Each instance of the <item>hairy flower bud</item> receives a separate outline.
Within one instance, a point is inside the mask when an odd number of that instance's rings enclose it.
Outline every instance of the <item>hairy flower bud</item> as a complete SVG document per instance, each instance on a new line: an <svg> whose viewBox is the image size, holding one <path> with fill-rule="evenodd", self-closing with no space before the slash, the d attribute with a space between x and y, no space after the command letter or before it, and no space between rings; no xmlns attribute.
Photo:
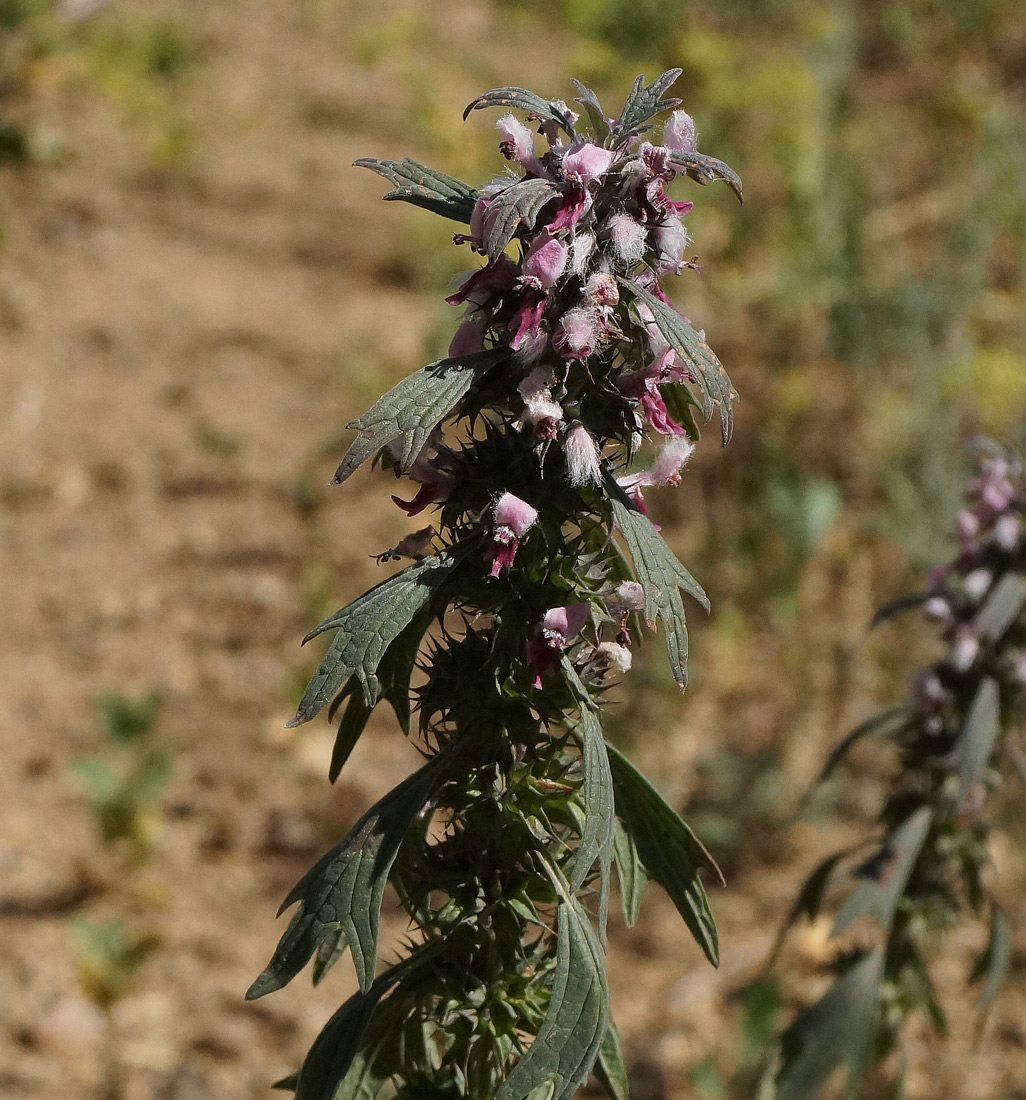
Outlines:
<svg viewBox="0 0 1026 1100"><path fill-rule="evenodd" d="M619 643L606 641L600 643L597 647L598 653L613 667L622 672L630 671L632 663L632 653L627 647Z"/></svg>
<svg viewBox="0 0 1026 1100"><path fill-rule="evenodd" d="M566 458L568 479L573 486L598 485L601 481L601 472L599 451L594 439L585 427L577 423L563 435L563 447Z"/></svg>
<svg viewBox="0 0 1026 1100"><path fill-rule="evenodd" d="M611 246L617 259L623 264L632 265L643 258L646 248L646 228L625 212L621 212L610 217L606 225Z"/></svg>
<svg viewBox="0 0 1026 1100"><path fill-rule="evenodd" d="M681 152L694 152L697 148L697 140L695 124L690 115L682 110L675 110L664 125L662 137L664 146L674 151Z"/></svg>

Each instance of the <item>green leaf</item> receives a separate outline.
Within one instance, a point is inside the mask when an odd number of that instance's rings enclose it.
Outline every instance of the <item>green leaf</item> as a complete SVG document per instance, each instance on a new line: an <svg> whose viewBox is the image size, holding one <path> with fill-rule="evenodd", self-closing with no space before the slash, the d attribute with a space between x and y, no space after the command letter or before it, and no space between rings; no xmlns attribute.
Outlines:
<svg viewBox="0 0 1026 1100"><path fill-rule="evenodd" d="M722 874L715 862L690 829L642 774L614 746L608 746L617 811L625 828L636 844L638 854L648 876L664 888L708 959L716 967L719 962L718 935L705 890L698 875L698 869L703 866L722 882Z"/></svg>
<svg viewBox="0 0 1026 1100"><path fill-rule="evenodd" d="M628 1100L628 1083L624 1058L620 1036L611 1016L601 1045L595 1068L595 1076L606 1093L610 1100Z"/></svg>
<svg viewBox="0 0 1026 1100"><path fill-rule="evenodd" d="M817 784L825 781L845 758L850 750L863 738L869 735L890 736L904 729L911 719L907 707L899 706L891 708L869 718L849 732L832 750L817 779Z"/></svg>
<svg viewBox="0 0 1026 1100"><path fill-rule="evenodd" d="M999 730L1000 695L997 680L988 676L982 680L967 713L962 732L951 755L951 765L958 772L958 786L955 804L961 803L982 779L988 765Z"/></svg>
<svg viewBox="0 0 1026 1100"><path fill-rule="evenodd" d="M642 584L645 596L644 617L653 628L657 616L663 621L664 639L674 677L682 691L686 688L688 643L685 614L680 589L694 597L707 611L710 606L703 590L676 557L648 518L638 511L614 497L612 504L614 522L624 535L638 581Z"/></svg>
<svg viewBox="0 0 1026 1100"><path fill-rule="evenodd" d="M692 369L701 393L703 416L707 422L715 409L719 412L723 444L728 442L732 434L733 418L731 403L736 395L724 368L703 338L696 331L677 311L633 281L619 278L620 285L633 297L645 303L652 312L657 326L666 340Z"/></svg>
<svg viewBox="0 0 1026 1100"><path fill-rule="evenodd" d="M838 912L831 935L836 937L849 929L858 919L867 914L875 917L885 930L889 930L915 862L927 836L933 816L931 807L922 806L911 814L890 836L881 850L871 861L872 871L868 874L865 868L858 871L856 884Z"/></svg>
<svg viewBox="0 0 1026 1100"><path fill-rule="evenodd" d="M547 179L529 178L515 183L495 195L491 200L483 216L483 232L489 258L494 262L514 237L521 224L530 229L534 227L538 215L544 206L558 195L557 185Z"/></svg>
<svg viewBox="0 0 1026 1100"><path fill-rule="evenodd" d="M377 676L377 670L391 644L415 618L449 574L463 553L456 547L425 558L380 583L311 631L303 643L330 629L338 631L305 691L295 715L287 724L289 729L310 720L343 689L350 677L355 674L367 706L372 706L378 697L380 685Z"/></svg>
<svg viewBox="0 0 1026 1100"><path fill-rule="evenodd" d="M469 224L478 198L478 192L467 184L446 174L427 167L409 158L405 158L399 162L374 158L359 158L353 165L368 168L389 180L395 187L382 197L387 201L405 201L456 221Z"/></svg>
<svg viewBox="0 0 1026 1100"><path fill-rule="evenodd" d="M599 144L604 143L610 132L610 121L605 114L597 97L593 90L587 87L575 78L571 82L579 94L574 101L583 106L588 115L596 138Z"/></svg>
<svg viewBox="0 0 1026 1100"><path fill-rule="evenodd" d="M542 120L555 122L572 138L576 137L572 122L567 114L552 101L546 100L529 90L518 87L504 87L486 92L479 96L466 107L463 113L464 122L472 111L490 107L506 106L526 111L530 115Z"/></svg>
<svg viewBox="0 0 1026 1100"><path fill-rule="evenodd" d="M972 630L982 638L992 642L998 641L1013 623L1026 602L1026 579L1021 574L1010 572L1004 575L992 589L976 616L972 625Z"/></svg>
<svg viewBox="0 0 1026 1100"><path fill-rule="evenodd" d="M553 1100L567 1100L585 1082L593 1067L608 1026L609 1017L607 980L600 946L589 920L577 902L568 897L559 903L557 913L556 963L550 999L538 1034L495 1094L495 1100L525 1100L533 1090L550 1082L554 1083Z"/></svg>
<svg viewBox="0 0 1026 1100"><path fill-rule="evenodd" d="M743 204L743 186L740 178L724 161L696 152L685 152L673 151L670 159L677 165L684 168L686 175L700 184L715 181L724 181L734 192Z"/></svg>
<svg viewBox="0 0 1026 1100"><path fill-rule="evenodd" d="M397 995L378 1004L364 1032L360 1046L343 1078L332 1095L332 1100L375 1100L392 1075L400 1072L400 1048L403 1021L409 1013L409 1006Z"/></svg>
<svg viewBox="0 0 1026 1100"><path fill-rule="evenodd" d="M389 701L404 732L409 734L410 718L410 704L409 685L419 648L428 624L428 616L417 615L388 647L379 663L377 672L380 696ZM351 678L346 686L333 701L327 714L330 722L338 706L348 698L349 702L340 722L333 748L329 772L329 782L335 782L359 739L376 704L368 703L362 691L356 691L357 683Z"/></svg>
<svg viewBox="0 0 1026 1100"><path fill-rule="evenodd" d="M1007 916L998 904L991 899L991 910L990 933L987 946L975 963L969 980L972 985L984 978L983 984L977 999L977 1005L982 1008L992 1003L998 995L1007 977L1010 968L1012 953L1012 928Z"/></svg>
<svg viewBox="0 0 1026 1100"><path fill-rule="evenodd" d="M643 76L639 75L635 80L614 129L618 141L640 132L644 124L655 115L679 105L681 100L676 98L662 99L663 93L677 80L683 70L679 68L673 68L663 73L646 88Z"/></svg>
<svg viewBox="0 0 1026 1100"><path fill-rule="evenodd" d="M338 1100L340 1088L361 1048L363 1037L375 1008L383 996L410 971L418 967L437 952L440 944L434 943L420 949L378 977L367 991L357 993L340 1007L324 1027L311 1047L296 1078L296 1100Z"/></svg>
<svg viewBox="0 0 1026 1100"><path fill-rule="evenodd" d="M612 778L606 746L598 716L590 709L582 705L579 729L581 735L584 772L582 795L584 818L579 847L570 865L570 887L575 891L581 886L596 860L600 860L600 896L598 922L600 939L604 940L608 903L610 868L612 859L615 816Z"/></svg>
<svg viewBox="0 0 1026 1100"><path fill-rule="evenodd" d="M818 1002L800 1014L783 1035L774 1088L769 1094L776 1100L811 1100L836 1068L844 1063L849 1068L845 1098L852 1100L870 1061L879 1005L879 990L884 960L884 948L879 948L856 961Z"/></svg>
<svg viewBox="0 0 1026 1100"><path fill-rule="evenodd" d="M469 390L477 375L509 356L509 348L502 348L473 353L465 356L443 359L427 365L405 378L381 397L367 413L346 425L360 433L352 442L332 480L333 485L341 484L366 461L396 439L402 439L403 450L398 465L400 472L407 472L419 455L432 431L455 407Z"/></svg>
<svg viewBox="0 0 1026 1100"><path fill-rule="evenodd" d="M348 944L363 991L369 988L374 976L381 902L388 873L410 825L439 782L438 774L447 757L439 755L386 795L368 811L335 848L331 849L294 887L281 906L279 914L298 901L302 903L264 972L253 982L245 997L251 1001L283 987L294 978L316 952L314 979L319 980Z"/></svg>
<svg viewBox="0 0 1026 1100"><path fill-rule="evenodd" d="M623 916L628 927L633 926L638 917L644 889L648 879L632 836L626 831L618 819L614 826L614 856L619 882Z"/></svg>

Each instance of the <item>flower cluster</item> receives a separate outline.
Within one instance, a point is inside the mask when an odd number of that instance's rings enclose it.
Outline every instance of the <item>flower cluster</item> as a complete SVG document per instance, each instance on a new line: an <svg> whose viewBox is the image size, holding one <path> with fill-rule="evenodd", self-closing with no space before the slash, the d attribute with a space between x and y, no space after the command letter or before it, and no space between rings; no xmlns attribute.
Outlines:
<svg viewBox="0 0 1026 1100"><path fill-rule="evenodd" d="M887 734L897 747L900 766L881 816L885 837L851 872L854 885L837 913L833 935L844 935L864 916L873 916L880 929L875 946L841 956L839 981L823 1000L798 1017L783 1040L785 1055L775 1071L775 1097L811 1098L842 1057L850 1068L850 1090L873 1058L885 1056L899 1041L904 1020L918 1010L943 1031L945 1014L935 997L923 954L931 933L946 930L967 912L990 921L990 941L973 970L972 980L984 979L979 1004L993 1001L1002 983L1010 958L1010 923L987 889L988 796L1000 783L1007 736L1026 717L1026 477L1019 457L988 444L977 475L968 484L965 507L956 517L957 556L931 573L929 591L886 607L877 620L917 604L939 633L944 652L932 665L914 674L908 701L865 722L838 746L824 772L828 775L857 741L870 734ZM807 881L792 915L817 915L825 889L845 853L829 857ZM823 1006L843 1003L845 1008L832 1014Z"/></svg>
<svg viewBox="0 0 1026 1100"><path fill-rule="evenodd" d="M664 886L705 955L717 961L716 931L699 871L717 871L686 825L601 733L601 704L606 688L629 670L642 625L661 620L674 677L685 686L687 641L682 592L705 604L705 595L645 515L648 487L676 485L699 435L698 422L719 413L724 442L730 437L732 388L703 336L670 304L659 280L694 266L683 221L692 204L669 194L675 180L740 182L726 164L697 152L694 123L664 94L679 72L673 69L646 87L639 77L617 119L607 116L590 90L576 85L592 131L567 104L512 87L486 93L467 108L501 107L499 152L509 169L480 190L412 161L359 160L394 183L389 194L463 224L454 242L484 259L448 297L463 313L446 358L411 374L352 425L357 434L334 477L339 484L371 457L418 487L391 499L410 517L433 508L433 519L376 558L413 561L313 630L336 632L291 724L343 708L330 775L337 777L378 700L387 698L408 734L413 716L427 763L374 806L285 899L300 908L250 997L277 990L315 956L315 981L349 946L362 988L326 1026L293 1082L300 1100L374 1096L389 1083L400 1097L468 1096L518 1100L544 1093L566 1100L593 1072L614 1098L625 1095L618 1039L609 1014L603 951L612 865L618 868L625 919L632 923L647 878ZM376 976L378 913L386 880L395 887L414 929L409 952L398 964ZM647 439L656 445L648 465L636 460Z"/></svg>

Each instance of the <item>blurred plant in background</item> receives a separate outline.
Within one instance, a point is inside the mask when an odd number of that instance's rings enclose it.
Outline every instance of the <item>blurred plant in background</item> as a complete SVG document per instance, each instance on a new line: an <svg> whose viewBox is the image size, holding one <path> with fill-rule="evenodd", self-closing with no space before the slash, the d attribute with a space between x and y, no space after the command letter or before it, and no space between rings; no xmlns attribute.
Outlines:
<svg viewBox="0 0 1026 1100"><path fill-rule="evenodd" d="M71 770L81 783L105 848L119 861L118 888L125 889L151 856L160 824L157 802L171 776L173 756L170 746L154 737L153 729L160 705L160 695L152 690L134 701L113 690L100 695L95 706L108 743L103 753L72 761ZM96 920L78 911L67 922L76 960L80 987L88 999L102 1012L105 1025L102 1059L103 1075L100 1100L118 1100L123 1095L121 1042L113 1014L118 1001L129 991L137 972L159 944L158 936L136 934L119 914Z"/></svg>
<svg viewBox="0 0 1026 1100"><path fill-rule="evenodd" d="M1026 711L1026 477L1018 456L993 447L969 486L965 507L958 517L959 552L953 561L932 571L928 592L895 603L884 616L919 604L940 633L944 655L913 677L909 701L865 721L834 750L823 771L826 779L860 740L885 735L896 747L897 762L881 816L883 840L832 854L807 878L789 919L819 917L827 890L845 865L856 864L845 876L853 884L836 914L831 936L840 942L831 966L837 981L817 1003L803 1012L783 1035L778 1060L759 1095L767 1100L812 1100L842 1063L848 1071L847 1096L856 1095L870 1066L898 1049L907 1020L918 1012L944 1037L947 1033L946 1015L934 989L927 961L939 938L969 916L989 923L989 939L969 978L982 984L977 1004L984 1011L999 993L1012 961L1012 924L992 892L991 824L994 796L1008 775L1022 782L1022 729ZM895 1096L903 1095L904 1059L899 1056Z"/></svg>
<svg viewBox="0 0 1026 1100"><path fill-rule="evenodd" d="M112 691L99 697L97 708L110 743L103 754L79 758L72 763L72 770L83 786L87 800L95 816L103 844L124 845L134 859L143 860L149 855L159 823L156 803L172 774L172 753L168 745L152 737L152 730L159 706L159 696L152 692L133 702Z"/></svg>

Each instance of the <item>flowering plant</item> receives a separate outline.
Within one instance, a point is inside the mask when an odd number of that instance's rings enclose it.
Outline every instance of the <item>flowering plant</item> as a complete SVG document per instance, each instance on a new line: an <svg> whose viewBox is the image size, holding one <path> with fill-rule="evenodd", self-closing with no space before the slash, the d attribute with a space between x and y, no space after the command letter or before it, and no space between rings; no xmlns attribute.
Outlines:
<svg viewBox="0 0 1026 1100"><path fill-rule="evenodd" d="M899 765L881 814L882 840L828 857L806 880L789 918L816 917L838 869L856 857L848 878L853 883L834 920L832 937L846 936L865 916L875 919L875 935L840 953L834 966L838 978L822 999L802 1013L783 1036L780 1053L761 1097L794 1100L816 1096L829 1075L843 1062L848 1067L848 1096L853 1096L870 1064L895 1049L908 1016L920 1010L943 1035L946 1017L935 995L924 957L931 935L951 928L968 912L989 921L989 939L970 976L983 983L977 1002L984 1008L997 996L1011 960L1011 925L987 887L989 824L983 811L1017 750L1009 737L1026 715L1026 479L1019 457L987 444L978 475L969 483L964 510L956 518L959 551L952 562L932 571L928 591L896 601L878 613L877 622L917 605L938 630L945 650L938 660L913 676L909 701L870 718L845 738L829 757L821 778L829 776L857 742L869 735L888 736L896 746Z"/></svg>
<svg viewBox="0 0 1026 1100"><path fill-rule="evenodd" d="M673 675L685 687L687 647L682 591L706 606L705 594L646 518L645 489L678 483L703 421L718 412L725 443L731 429L731 385L703 336L669 304L659 280L692 267L683 219L692 206L667 191L677 177L726 181L741 198L741 183L726 164L697 152L693 122L682 110L668 116L658 145L643 139L656 116L680 104L663 96L681 70L671 70L646 87L639 76L618 118L607 117L593 92L576 84L591 133L568 104L513 87L487 92L466 108L504 107L524 111L538 133L508 112L497 123L509 170L480 190L412 161L359 160L395 185L385 198L410 202L467 226L454 239L485 260L447 300L465 309L447 358L415 371L350 426L358 431L333 480L340 484L371 457L418 486L411 497L391 498L412 518L432 506L436 519L378 557L413 561L310 632L337 632L290 725L343 708L329 777L336 779L379 699L386 698L409 734L413 699L425 764L371 808L284 900L300 907L250 997L279 989L313 959L316 982L349 946L361 988L330 1020L289 1085L301 1100L376 1096L387 1088L400 1097L568 1098L593 1072L614 1099L627 1093L619 1042L610 1015L603 957L611 868L617 866L625 919L634 922L648 877L664 886L710 962L717 963L717 932L698 870L718 871L698 839L641 774L603 738L599 707L606 688L628 670L641 625L661 618ZM405 958L376 975L379 913L386 881L393 885L414 929ZM646 437L660 444L653 461L636 468Z"/></svg>

